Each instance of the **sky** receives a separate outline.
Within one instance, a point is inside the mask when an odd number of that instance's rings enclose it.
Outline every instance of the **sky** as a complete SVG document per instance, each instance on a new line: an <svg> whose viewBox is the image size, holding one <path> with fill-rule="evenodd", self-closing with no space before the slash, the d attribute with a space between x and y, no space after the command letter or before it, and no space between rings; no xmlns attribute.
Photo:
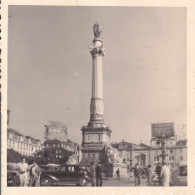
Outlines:
<svg viewBox="0 0 195 195"><path fill-rule="evenodd" d="M102 37L104 46L107 54L103 57L103 80L104 114L105 124L109 125L112 130L111 141L116 142L124 140L129 142L138 143L142 142L148 144L151 137L151 123L174 122L176 129L178 124L186 124L186 15L186 8L124 7L99 7L37 6L9 6L8 31L8 108L11 112L9 127L27 135L43 140L44 134L44 126L49 120L64 121L68 126L68 138L80 144L83 137L80 128L89 122L90 114L90 109L92 70L92 59L88 47L93 43L93 24L99 20L103 30Z"/></svg>

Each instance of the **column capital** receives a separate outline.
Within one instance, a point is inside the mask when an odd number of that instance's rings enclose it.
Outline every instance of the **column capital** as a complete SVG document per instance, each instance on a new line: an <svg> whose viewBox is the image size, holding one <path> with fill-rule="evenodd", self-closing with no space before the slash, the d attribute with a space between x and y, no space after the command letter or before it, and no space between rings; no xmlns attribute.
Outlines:
<svg viewBox="0 0 195 195"><path fill-rule="evenodd" d="M96 46L90 46L89 48L90 54L91 52L92 57L99 56L104 56L106 52L105 47L104 49L103 44Z"/></svg>

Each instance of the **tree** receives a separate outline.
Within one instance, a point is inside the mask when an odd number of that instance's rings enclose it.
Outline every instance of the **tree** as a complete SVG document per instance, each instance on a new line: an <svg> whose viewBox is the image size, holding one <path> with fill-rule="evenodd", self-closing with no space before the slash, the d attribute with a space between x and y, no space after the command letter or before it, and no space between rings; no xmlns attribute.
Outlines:
<svg viewBox="0 0 195 195"><path fill-rule="evenodd" d="M70 155L71 157L72 153L72 152L67 150L63 148L53 147L55 148L46 148L42 150L35 153L35 157L34 158L37 163L40 164L44 165L50 163L58 164L62 164L66 163ZM60 153L56 153L56 151L59 151L60 149Z"/></svg>
<svg viewBox="0 0 195 195"><path fill-rule="evenodd" d="M19 153L15 151L12 149L7 149L7 162L13 162L17 163L20 162L23 156Z"/></svg>

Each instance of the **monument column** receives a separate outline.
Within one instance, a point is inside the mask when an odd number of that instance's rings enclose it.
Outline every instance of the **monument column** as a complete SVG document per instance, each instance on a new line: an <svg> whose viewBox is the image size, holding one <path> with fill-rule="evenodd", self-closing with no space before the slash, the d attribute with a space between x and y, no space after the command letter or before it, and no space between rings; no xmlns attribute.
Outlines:
<svg viewBox="0 0 195 195"><path fill-rule="evenodd" d="M90 120L89 124L102 124L104 123L103 116L104 111L103 94L103 89L102 62L102 57L104 56L105 52L105 50L103 46L102 40L100 37L100 33L98 35L97 31L99 30L100 32L100 27L96 27L97 22L94 26L94 33L95 37L93 41L93 46L90 47L90 52L92 56L92 94L90 108ZM98 28L99 28L99 29L95 29Z"/></svg>
<svg viewBox="0 0 195 195"><path fill-rule="evenodd" d="M104 116L103 118L104 113L103 90L103 80L102 63L102 59L105 54L105 49L104 49L102 40L100 36L102 31L99 22L96 22L93 27L94 34L93 45L88 48L90 52L92 57L92 87L90 107L90 119L87 126L83 126L81 129L83 138L82 141L82 159L81 163L86 164L90 164L92 161L97 163L98 161L105 162L105 147L109 144L111 135L111 130L108 126L104 124Z"/></svg>

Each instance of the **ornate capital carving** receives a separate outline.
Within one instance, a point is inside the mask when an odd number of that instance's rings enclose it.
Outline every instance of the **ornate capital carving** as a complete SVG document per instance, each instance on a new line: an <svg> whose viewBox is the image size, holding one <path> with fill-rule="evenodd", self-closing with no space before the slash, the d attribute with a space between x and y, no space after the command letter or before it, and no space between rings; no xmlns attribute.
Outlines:
<svg viewBox="0 0 195 195"><path fill-rule="evenodd" d="M90 46L89 49L90 52L93 57L96 56L104 56L106 52L105 47L104 49L103 44L99 45L101 46Z"/></svg>

